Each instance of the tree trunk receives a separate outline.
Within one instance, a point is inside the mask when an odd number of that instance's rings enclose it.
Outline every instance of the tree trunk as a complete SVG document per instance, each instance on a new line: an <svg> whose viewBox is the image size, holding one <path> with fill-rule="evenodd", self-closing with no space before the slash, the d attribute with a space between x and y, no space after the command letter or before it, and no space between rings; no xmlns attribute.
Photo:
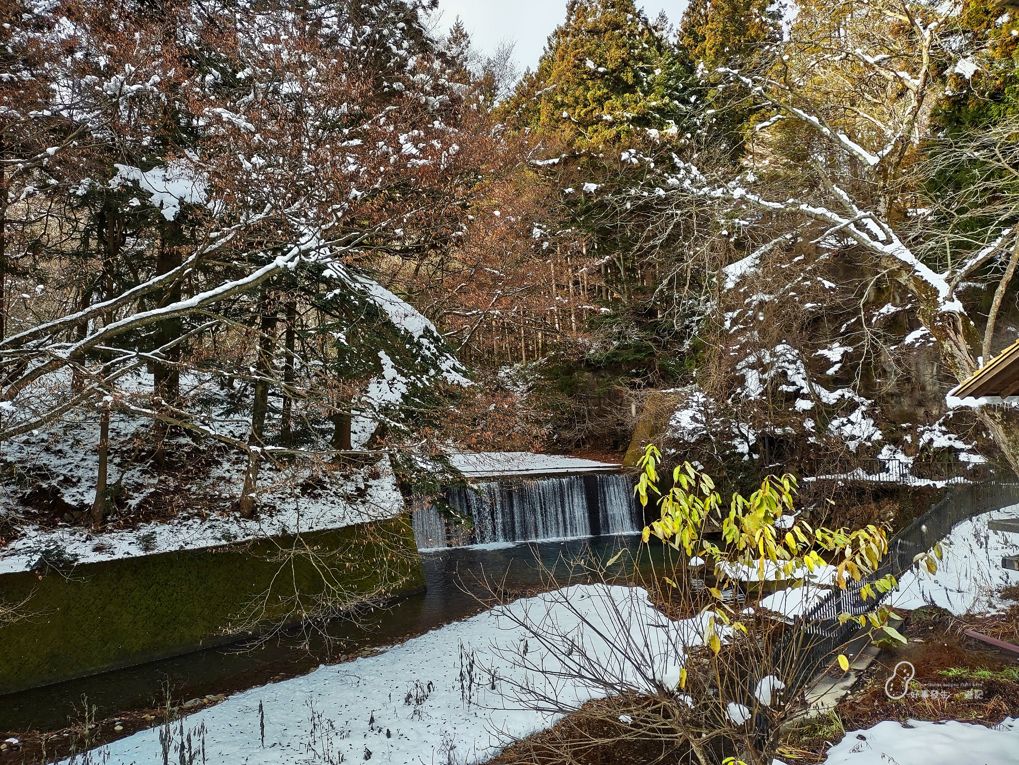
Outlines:
<svg viewBox="0 0 1019 765"><path fill-rule="evenodd" d="M153 384L153 406L158 411L178 402L180 391L180 374L177 366L182 350L178 346L162 352L167 363L152 362ZM180 228L176 223L163 227L156 262L156 274L163 274L182 265L181 249L177 243ZM179 338L183 330L183 319L178 316L160 321L156 326L154 346L160 348ZM153 429L155 460L157 464L161 464L164 456L164 444L168 431L167 424L156 419ZM183 293L179 279L164 292L160 306L178 301Z"/></svg>
<svg viewBox="0 0 1019 765"><path fill-rule="evenodd" d="M0 341L6 337L7 323L7 298L6 294L8 262L7 251L7 215L9 194L8 189L8 183L5 164L0 161ZM0 136L0 160L5 157L3 142ZM2 422L2 415L0 415L0 422Z"/></svg>
<svg viewBox="0 0 1019 765"><path fill-rule="evenodd" d="M72 375L71 384L72 393L80 393L85 388L85 379L81 369L78 365L73 365L71 372ZM78 311L82 311L86 310L90 303L92 298L92 291L83 287L81 291L80 299L77 301ZM82 340L87 336L89 326L87 322L80 322L74 332L74 336L78 341ZM88 243L86 240L82 251L88 253Z"/></svg>
<svg viewBox="0 0 1019 765"><path fill-rule="evenodd" d="M955 314L938 313L936 319L927 325L938 342L943 357L949 369L960 383L964 381L977 371L978 366L970 348L979 347L975 327L969 319ZM981 406L975 410L977 417L989 432L992 439L1015 474L1019 476L1019 412L991 406Z"/></svg>
<svg viewBox="0 0 1019 765"><path fill-rule="evenodd" d="M1011 256L1004 274L996 289L988 316L982 348L982 363L987 364L991 359L991 355L994 332L998 315L1006 293L1015 273L1019 260L1019 241L1017 241L1013 248Z"/></svg>
<svg viewBox="0 0 1019 765"><path fill-rule="evenodd" d="M101 409L100 420L100 433L98 447L98 468L95 491L95 496L91 511L91 519L93 528L99 529L105 521L108 508L108 464L109 442L110 408L109 403L104 403Z"/></svg>
<svg viewBox="0 0 1019 765"><path fill-rule="evenodd" d="M101 276L99 289L103 298L113 297L115 290L115 282L116 264L119 259L126 237L123 221L118 209L106 203L98 212L96 230L98 243L101 247L100 253L101 261ZM114 320L112 311L105 311L103 318L104 323L109 324Z"/></svg>
<svg viewBox="0 0 1019 765"><path fill-rule="evenodd" d="M5 165L0 161L0 340L5 339L7 330L7 280L8 264L7 241L7 216L9 196ZM0 159L4 158L4 146L0 138Z"/></svg>
<svg viewBox="0 0 1019 765"><path fill-rule="evenodd" d="M331 448L337 451L352 451L352 416L350 411L341 411L332 415L333 429L333 434L331 440Z"/></svg>
<svg viewBox="0 0 1019 765"><path fill-rule="evenodd" d="M988 406L984 406L977 409L978 418L990 433L993 440L1014 473L1019 477L1019 412L1009 409Z"/></svg>
<svg viewBox="0 0 1019 765"><path fill-rule="evenodd" d="M238 511L243 518L253 518L255 513L255 504L254 493L256 488L261 458L261 447L253 446L249 438L249 448L247 464L241 494L238 503Z"/></svg>
<svg viewBox="0 0 1019 765"><path fill-rule="evenodd" d="M296 377L295 372L295 352L296 338L297 304L295 299L291 298L287 303L285 311L285 353L283 379L284 385L281 413L281 443L286 446L291 446L293 442L292 421L293 402L291 389Z"/></svg>
<svg viewBox="0 0 1019 765"><path fill-rule="evenodd" d="M257 378L254 385L251 423L248 440L248 463L239 504L239 513L246 518L254 517L255 509L254 494L256 487L264 445L265 424L268 408L269 378L272 372L272 358L277 318L275 311L270 309L268 290L263 290L259 299L260 331L255 369Z"/></svg>

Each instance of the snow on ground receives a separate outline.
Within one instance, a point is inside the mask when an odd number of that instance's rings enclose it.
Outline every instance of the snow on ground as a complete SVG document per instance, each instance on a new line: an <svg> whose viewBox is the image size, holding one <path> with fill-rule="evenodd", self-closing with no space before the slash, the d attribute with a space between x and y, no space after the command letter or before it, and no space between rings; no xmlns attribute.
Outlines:
<svg viewBox="0 0 1019 765"><path fill-rule="evenodd" d="M670 439L686 443L693 443L709 433L709 419L711 415L712 403L711 398L696 386L690 386L684 400L675 410L670 419L667 434Z"/></svg>
<svg viewBox="0 0 1019 765"><path fill-rule="evenodd" d="M884 721L867 730L847 732L842 741L829 749L824 765L960 765L1013 765L1019 762L1019 718L1008 718L1000 725L992 728L954 721L938 722L910 721L904 724L894 721Z"/></svg>
<svg viewBox="0 0 1019 765"><path fill-rule="evenodd" d="M834 566L818 566L811 572L805 567L800 567L788 574L784 572L782 563L765 560L762 565L755 564L751 565L738 562L721 562L715 567L718 572L730 578L746 582L775 581L787 580L792 581L803 581L822 586L834 584L836 570Z"/></svg>
<svg viewBox="0 0 1019 765"><path fill-rule="evenodd" d="M960 74L969 81L973 76L980 68L972 57L966 57L958 60L952 68L950 72Z"/></svg>
<svg viewBox="0 0 1019 765"><path fill-rule="evenodd" d="M790 587L778 589L760 600L759 607L787 618L793 618L807 612L818 604L831 593L837 573L835 567L827 565L818 567L812 572L802 566L787 576L781 569L779 565L766 560L764 568L738 563L723 563L716 566L719 572L731 578L746 582L776 582L789 581Z"/></svg>
<svg viewBox="0 0 1019 765"><path fill-rule="evenodd" d="M79 563L88 563L188 549L198 549L270 536L338 528L392 517L404 511L404 502L388 459L377 464L378 478L370 478L370 469L346 477L344 485L320 497L302 497L296 502L291 492L274 499L271 488L262 497L266 509L257 519L245 519L235 516L213 516L209 518L180 518L165 522L145 524L130 530L94 533L80 526L46 530L29 525L21 528L21 536L0 550L0 574L29 570L45 555Z"/></svg>
<svg viewBox="0 0 1019 765"><path fill-rule="evenodd" d="M266 765L327 762L418 763L479 763L488 760L513 740L551 726L557 716L531 709L521 699L520 688L527 684L573 708L604 694L565 672L558 655L536 639L529 628L553 632L577 652L599 663L603 671L641 688L649 683L639 669L663 683L677 684L684 646L699 642L705 623L700 618L672 623L652 606L645 590L595 585L577 586L520 601L438 629L377 654L338 665L321 667L307 675L238 693L218 705L188 716L174 726L169 762L177 762L181 729L196 742L203 739L206 761L231 765ZM90 759L110 765L146 765L164 761L160 727L140 732L101 748ZM637 668L622 658L636 650L641 659Z"/></svg>
<svg viewBox="0 0 1019 765"><path fill-rule="evenodd" d="M817 402L827 407L837 407L828 424L827 432L854 453L862 446L881 442L885 437L872 417L875 402L861 396L849 388L828 389L813 381L801 352L785 341L771 349L758 347L739 361L734 369L744 377L744 385L727 402L737 407L745 403L766 398L766 392L770 390L796 397L794 407L796 411L803 413L813 410ZM738 438L730 445L732 449L749 457L758 436L749 427L742 426L747 438ZM805 418L802 424L804 434L813 433L816 426L815 418ZM829 359L842 357L837 354L848 352L829 348Z"/></svg>
<svg viewBox="0 0 1019 765"><path fill-rule="evenodd" d="M761 608L774 612L791 619L806 613L817 606L823 599L831 593L831 589L818 586L805 585L800 587L796 587L779 590L762 599L760 603Z"/></svg>
<svg viewBox="0 0 1019 765"><path fill-rule="evenodd" d="M526 452L480 452L478 453L455 453L449 455L450 465L469 478L495 477L526 474L545 475L570 473L601 472L620 469L618 464L565 456L537 454Z"/></svg>
<svg viewBox="0 0 1019 765"><path fill-rule="evenodd" d="M988 522L993 519L1019 519L1019 504L985 513L957 524L946 539L941 542L944 555L935 575L916 565L901 576L897 590L889 595L886 602L895 608L914 609L929 605L940 606L959 616L969 613L995 613L1011 605L998 594L1002 588L1019 584L1019 572L1003 569L1002 558L1019 554L1019 533L989 530ZM823 587L832 584L832 578L826 575L817 578L813 585L776 591L762 600L760 606L791 618L809 611L830 591ZM756 582L756 572L735 572L731 574ZM770 570L765 572L765 579L781 579Z"/></svg>
<svg viewBox="0 0 1019 765"><path fill-rule="evenodd" d="M1003 587L1019 584L1019 573L1002 568L1002 557L1019 555L1019 534L988 529L988 521L994 519L1019 519L1019 504L985 513L957 524L942 544L944 555L936 574L931 575L925 570L912 569L901 577L898 591L890 596L889 602L899 608L910 609L929 604L940 606L957 615L969 613L993 613L1001 610L1008 604L996 594Z"/></svg>
<svg viewBox="0 0 1019 765"><path fill-rule="evenodd" d="M78 407L54 424L4 442L3 460L26 478L0 487L0 517L17 526L17 539L0 549L0 573L30 569L43 557L83 563L212 546L272 535L335 528L391 517L406 509L388 460L348 476L321 467L317 461L265 461L259 475L257 498L264 511L258 520L222 517L199 518L195 512L171 522L149 523L130 531L95 534L84 528L71 526L48 531L23 520L27 491L36 488L81 514L93 505L98 468L99 418L93 407ZM213 375L194 373L181 376L181 399L195 412L194 425L209 436L200 448L193 437L172 437L166 450L180 449L194 459L186 488L187 496L195 505L228 507L239 496L248 458L239 449L210 446L214 436L245 443L251 423L246 415L236 413L238 389ZM454 358L445 349L434 326L407 304L371 280L361 279L356 283L415 344L422 369L436 368L430 373L405 369L383 351L378 351L381 374L370 382L353 424L354 447L364 447L381 419L393 416L414 385L426 385L438 377L451 384L468 384ZM146 460L137 458L137 446L150 440L152 423L145 414L153 387L151 372L135 371L117 379L116 398L131 411L115 410L110 419L110 484L121 497L115 517L130 519L138 505L149 502L177 476L161 476ZM66 370L27 390L17 404L26 417L53 406L74 390L71 375ZM320 429L307 450L331 449ZM310 480L319 490L294 491ZM377 481L368 477L377 470L383 475Z"/></svg>

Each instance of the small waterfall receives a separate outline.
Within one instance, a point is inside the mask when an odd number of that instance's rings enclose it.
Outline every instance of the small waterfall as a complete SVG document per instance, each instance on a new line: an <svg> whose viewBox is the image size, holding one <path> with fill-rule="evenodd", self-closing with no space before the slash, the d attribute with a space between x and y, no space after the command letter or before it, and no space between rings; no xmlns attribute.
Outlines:
<svg viewBox="0 0 1019 765"><path fill-rule="evenodd" d="M488 481L449 489L446 500L456 514L470 520L470 534L457 535L444 515L431 506L422 507L413 513L413 526L419 549L432 549L451 546L463 535L470 544L501 543L581 538L596 535L616 535L639 532L641 524L632 495L631 480L628 476L615 474L590 474L517 481Z"/></svg>
<svg viewBox="0 0 1019 765"><path fill-rule="evenodd" d="M636 533L642 528L639 511L633 495L633 481L626 475L605 475L598 478L598 504L600 524L600 534L605 535L616 535Z"/></svg>
<svg viewBox="0 0 1019 765"><path fill-rule="evenodd" d="M422 505L412 513L412 520L415 539L419 550L445 548L449 546L447 528L445 519L433 505Z"/></svg>

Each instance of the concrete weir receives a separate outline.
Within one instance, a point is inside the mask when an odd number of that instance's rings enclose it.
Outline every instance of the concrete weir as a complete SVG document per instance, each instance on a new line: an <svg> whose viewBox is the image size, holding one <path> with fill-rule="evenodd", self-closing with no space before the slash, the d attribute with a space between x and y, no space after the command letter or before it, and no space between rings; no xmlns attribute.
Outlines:
<svg viewBox="0 0 1019 765"><path fill-rule="evenodd" d="M453 461L465 476L466 483L449 488L441 501L419 508L414 514L415 535L419 549L431 550L465 545L540 541L638 533L642 525L642 515L633 497L631 478L619 472L619 465L575 458L521 453L490 453L479 455L458 455Z"/></svg>

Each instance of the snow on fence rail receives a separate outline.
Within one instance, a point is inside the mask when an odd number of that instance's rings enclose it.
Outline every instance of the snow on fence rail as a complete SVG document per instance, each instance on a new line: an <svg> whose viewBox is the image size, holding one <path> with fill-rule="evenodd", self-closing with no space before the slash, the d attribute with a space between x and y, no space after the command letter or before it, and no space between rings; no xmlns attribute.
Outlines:
<svg viewBox="0 0 1019 765"><path fill-rule="evenodd" d="M835 468L825 464L802 465L799 472L805 477L803 481L816 483L825 482L893 484L906 486L939 488L969 484L978 481L992 480L995 472L993 465L980 462L963 463L953 459L922 463L912 460L872 458L855 461L855 467L850 470Z"/></svg>

